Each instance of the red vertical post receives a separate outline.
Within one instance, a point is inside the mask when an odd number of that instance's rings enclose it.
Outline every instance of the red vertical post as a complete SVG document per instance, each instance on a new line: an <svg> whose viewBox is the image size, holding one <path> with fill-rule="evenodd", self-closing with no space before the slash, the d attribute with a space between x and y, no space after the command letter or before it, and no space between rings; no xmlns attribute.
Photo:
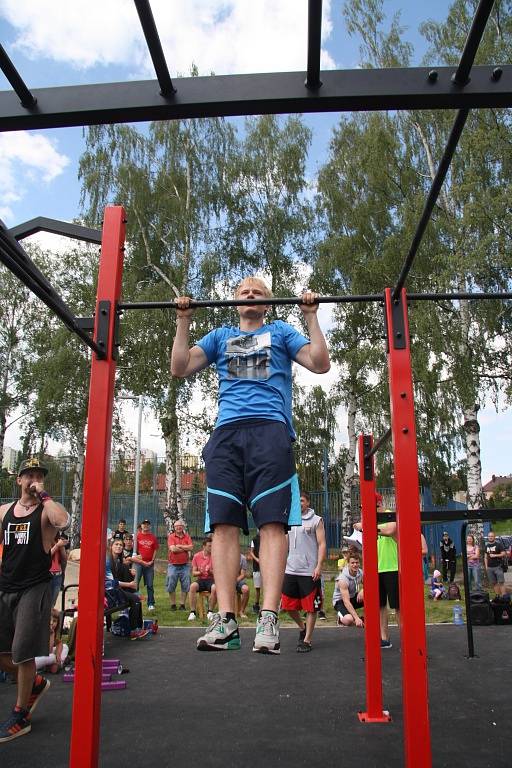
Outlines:
<svg viewBox="0 0 512 768"><path fill-rule="evenodd" d="M376 488L373 456L366 457L373 445L373 438L368 435L360 435L358 441L360 485L360 497L362 513L363 544L364 594L365 633L366 710L358 713L359 720L366 723L379 722L389 722L391 718L388 711L383 710L381 650L380 645L380 618L377 541Z"/></svg>
<svg viewBox="0 0 512 768"><path fill-rule="evenodd" d="M385 290L392 439L393 441L399 571L400 617L402 677L404 719L405 768L431 768L432 762L429 714L425 617L421 546L421 529L419 484L412 373L406 292L402 289L400 296L393 301L390 289Z"/></svg>
<svg viewBox="0 0 512 768"><path fill-rule="evenodd" d="M125 233L125 213L122 207L116 206L105 209L94 328L94 338L105 350L105 359L100 359L93 353L91 369L82 511L79 605L70 760L70 768L94 768L98 765L103 641L104 584L110 472L111 437L116 361L115 333L117 314L116 310L121 291Z"/></svg>

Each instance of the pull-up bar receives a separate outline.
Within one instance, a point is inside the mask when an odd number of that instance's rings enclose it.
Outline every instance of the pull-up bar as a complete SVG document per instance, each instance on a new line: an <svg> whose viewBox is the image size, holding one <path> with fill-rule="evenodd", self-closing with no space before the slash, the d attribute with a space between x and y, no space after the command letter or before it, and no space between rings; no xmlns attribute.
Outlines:
<svg viewBox="0 0 512 768"><path fill-rule="evenodd" d="M195 300L190 301L190 308L216 308L238 306L263 305L269 306L290 305L298 305L302 303L301 297L274 297L258 299ZM512 299L512 292L491 293L487 292L472 293L468 292L459 292L447 293L415 293L407 294L407 301L450 300L505 300ZM384 294L318 296L314 302L320 304L335 303L345 303L384 302ZM117 307L120 311L152 309L178 309L177 301L164 301L152 302L120 302Z"/></svg>

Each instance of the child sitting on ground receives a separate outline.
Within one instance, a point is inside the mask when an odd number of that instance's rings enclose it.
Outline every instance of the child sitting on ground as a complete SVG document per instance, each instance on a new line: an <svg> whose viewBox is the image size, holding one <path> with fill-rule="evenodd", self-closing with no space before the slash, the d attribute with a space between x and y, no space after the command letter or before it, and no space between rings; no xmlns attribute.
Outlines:
<svg viewBox="0 0 512 768"><path fill-rule="evenodd" d="M442 599L445 591L445 588L443 583L441 574L439 570L434 570L434 572L431 581L431 599L436 600Z"/></svg>
<svg viewBox="0 0 512 768"><path fill-rule="evenodd" d="M50 623L49 656L35 657L36 671L48 668L48 672L56 673L62 668L68 655L68 646L62 642L60 635L60 612L53 608L51 612Z"/></svg>

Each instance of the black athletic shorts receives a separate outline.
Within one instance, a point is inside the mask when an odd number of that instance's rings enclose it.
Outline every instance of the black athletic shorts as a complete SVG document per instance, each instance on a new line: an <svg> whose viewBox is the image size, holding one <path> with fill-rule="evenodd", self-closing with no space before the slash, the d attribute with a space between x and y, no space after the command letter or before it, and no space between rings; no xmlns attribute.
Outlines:
<svg viewBox="0 0 512 768"><path fill-rule="evenodd" d="M205 532L209 532L218 524L235 525L248 534L247 507L251 512L257 528L268 523L282 523L287 530L290 525L301 525L300 496L291 439L285 423L261 419L233 421L215 429L203 451L207 483L207 500Z"/></svg>
<svg viewBox="0 0 512 768"><path fill-rule="evenodd" d="M379 573L379 589L380 607L385 607L389 601L389 607L395 610L399 610L399 592L398 571L393 571L389 572L383 572Z"/></svg>
<svg viewBox="0 0 512 768"><path fill-rule="evenodd" d="M38 656L48 656L49 650L51 599L51 581L45 581L19 592L0 592L0 654L10 654L15 665L30 660Z"/></svg>
<svg viewBox="0 0 512 768"><path fill-rule="evenodd" d="M351 614L350 613L341 599L334 604L334 609L338 612L343 616ZM350 599L352 607L356 610L364 607L364 602L357 602L357 596Z"/></svg>
<svg viewBox="0 0 512 768"><path fill-rule="evenodd" d="M321 579L315 580L310 576L289 574L285 573L282 590L281 603L281 610L286 611L293 611L302 610L310 613L314 613L322 609L323 599L321 583Z"/></svg>

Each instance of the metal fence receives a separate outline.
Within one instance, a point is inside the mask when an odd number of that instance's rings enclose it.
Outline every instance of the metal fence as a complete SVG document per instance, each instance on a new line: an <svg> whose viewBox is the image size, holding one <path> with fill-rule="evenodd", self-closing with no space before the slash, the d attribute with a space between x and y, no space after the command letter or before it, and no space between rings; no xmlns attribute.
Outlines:
<svg viewBox="0 0 512 768"><path fill-rule="evenodd" d="M335 554L342 547L344 514L341 489L331 486L327 461L322 472L318 473L318 465L311 474L303 471L300 476L303 486L310 494L312 507L324 518L328 551ZM165 462L160 456L142 459L138 520L149 519L152 524L152 529L163 545L166 541L167 531L163 514L166 502L165 479ZM182 510L191 536L195 541L200 541L204 534L205 488L204 468L199 457L184 453L180 460L181 464L179 473ZM111 529L115 529L120 518L126 518L128 530L133 527L135 479L135 458L117 456L111 461L110 490L108 524ZM49 493L70 510L73 481L74 463L70 457L44 457L50 471L45 480L45 486ZM460 541L460 523L440 523L422 526L431 553L437 553L443 530L447 530L453 541ZM15 475L0 475L0 498L3 503L18 497L19 491ZM464 509L465 505L448 499L444 505L435 505L428 488L421 491L421 510L443 510ZM360 518L359 486L355 485L352 490L351 511L354 522ZM380 488L386 508L395 509L394 488ZM241 536L242 546L248 545L255 532L255 528L251 526L249 536ZM250 527L253 520L249 514Z"/></svg>

